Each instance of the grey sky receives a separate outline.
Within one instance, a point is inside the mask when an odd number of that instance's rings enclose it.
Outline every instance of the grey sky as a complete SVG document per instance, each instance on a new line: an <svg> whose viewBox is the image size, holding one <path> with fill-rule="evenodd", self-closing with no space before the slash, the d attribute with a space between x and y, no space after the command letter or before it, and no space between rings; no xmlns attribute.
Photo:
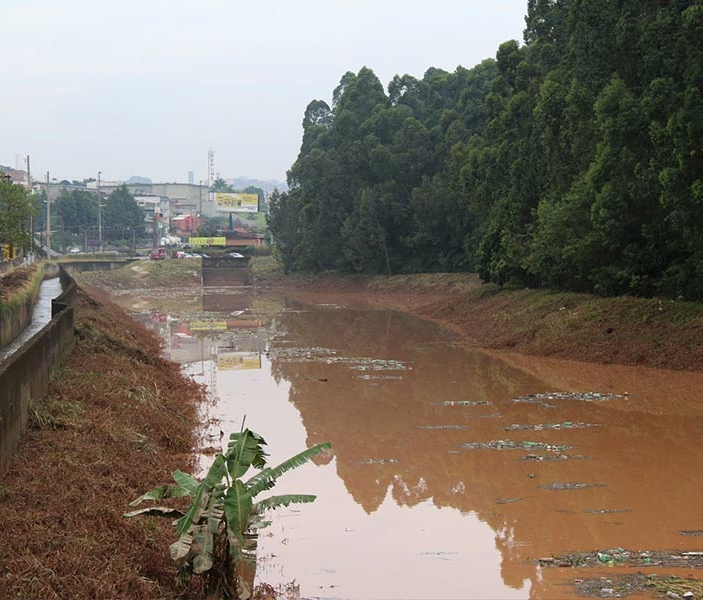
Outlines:
<svg viewBox="0 0 703 600"><path fill-rule="evenodd" d="M15 167L16 156L30 156L33 175L70 179L96 177L99 170L105 180L125 179L132 175L148 176L157 181L186 181L191 170L196 182L207 179L207 151L215 150L215 171L225 178L242 176L282 180L300 149L304 109L313 98L329 101L343 73L371 67L385 87L395 74L409 74L420 78L430 66L452 71L459 65L470 67L495 54L500 43L510 39L522 40L527 0L249 0L0 0L0 54L3 80L0 101L0 163Z"/></svg>

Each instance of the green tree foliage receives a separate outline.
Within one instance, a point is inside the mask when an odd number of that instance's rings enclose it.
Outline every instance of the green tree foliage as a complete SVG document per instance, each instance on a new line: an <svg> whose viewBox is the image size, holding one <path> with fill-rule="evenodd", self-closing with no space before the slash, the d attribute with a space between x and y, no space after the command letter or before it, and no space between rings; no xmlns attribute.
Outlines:
<svg viewBox="0 0 703 600"><path fill-rule="evenodd" d="M284 193L274 190L269 199L269 212L267 216L267 223L270 230L276 232L274 252L282 264L286 273L293 271L296 267L296 256L299 250L302 237L302 224L301 220L302 212L296 200L298 195L296 192Z"/></svg>
<svg viewBox="0 0 703 600"><path fill-rule="evenodd" d="M108 196L104 205L102 219L106 239L120 240L125 239L129 239L131 230L144 225L144 212L139 206L125 185L122 185L118 187Z"/></svg>
<svg viewBox="0 0 703 600"><path fill-rule="evenodd" d="M431 67L420 80L410 75L395 75L385 92L370 68L343 75L330 104L317 99L304 112L301 152L289 172L289 194L278 203L278 216L269 222L274 236L285 240L284 264L291 270L338 269L371 272L476 270L486 282L556 287L603 294L640 294L703 299L703 86L703 0L528 0L523 45L512 39L500 45L495 56L470 69L459 67L452 73Z"/></svg>
<svg viewBox="0 0 703 600"><path fill-rule="evenodd" d="M57 199L53 204L52 211L56 214L60 215L62 223L65 228L77 229L81 227L95 227L98 223L98 202L97 195L93 192L86 190L63 190Z"/></svg>
<svg viewBox="0 0 703 600"><path fill-rule="evenodd" d="M218 178L211 184L210 191L213 192L217 192L232 193L235 191L233 186L226 183L223 178Z"/></svg>
<svg viewBox="0 0 703 600"><path fill-rule="evenodd" d="M30 218L38 212L37 203L24 187L13 183L7 178L0 176L0 244L7 247L10 256L16 256L30 250L32 246L30 223Z"/></svg>

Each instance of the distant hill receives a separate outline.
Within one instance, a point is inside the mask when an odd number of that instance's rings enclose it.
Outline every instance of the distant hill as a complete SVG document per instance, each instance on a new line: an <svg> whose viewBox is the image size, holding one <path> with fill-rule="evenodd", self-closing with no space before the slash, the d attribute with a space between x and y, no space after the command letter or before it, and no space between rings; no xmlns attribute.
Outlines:
<svg viewBox="0 0 703 600"><path fill-rule="evenodd" d="M233 179L225 179L226 183L233 186L235 189L240 190L252 186L262 189L266 192L269 193L276 189L280 191L287 191L287 183L274 180L265 180L252 179L244 177L238 177Z"/></svg>
<svg viewBox="0 0 703 600"><path fill-rule="evenodd" d="M151 184L152 180L151 179L147 177L137 176L132 176L124 182L127 184Z"/></svg>

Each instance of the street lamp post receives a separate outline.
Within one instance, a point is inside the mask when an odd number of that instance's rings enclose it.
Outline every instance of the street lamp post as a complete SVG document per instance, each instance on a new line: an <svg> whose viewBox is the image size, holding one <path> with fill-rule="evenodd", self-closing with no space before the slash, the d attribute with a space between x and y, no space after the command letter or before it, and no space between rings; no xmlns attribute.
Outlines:
<svg viewBox="0 0 703 600"><path fill-rule="evenodd" d="M47 203L46 210L46 246L47 258L51 258L51 225L50 192L50 186L49 173L47 170L46 177L46 199Z"/></svg>

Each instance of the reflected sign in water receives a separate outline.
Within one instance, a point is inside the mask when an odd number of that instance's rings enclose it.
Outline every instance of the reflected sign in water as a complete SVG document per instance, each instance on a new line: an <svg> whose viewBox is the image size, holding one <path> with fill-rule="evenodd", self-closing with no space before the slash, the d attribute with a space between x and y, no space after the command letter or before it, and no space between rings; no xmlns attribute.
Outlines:
<svg viewBox="0 0 703 600"><path fill-rule="evenodd" d="M252 370L261 369L262 365L260 352L240 352L224 351L220 348L217 353L216 365L218 371L237 370Z"/></svg>

